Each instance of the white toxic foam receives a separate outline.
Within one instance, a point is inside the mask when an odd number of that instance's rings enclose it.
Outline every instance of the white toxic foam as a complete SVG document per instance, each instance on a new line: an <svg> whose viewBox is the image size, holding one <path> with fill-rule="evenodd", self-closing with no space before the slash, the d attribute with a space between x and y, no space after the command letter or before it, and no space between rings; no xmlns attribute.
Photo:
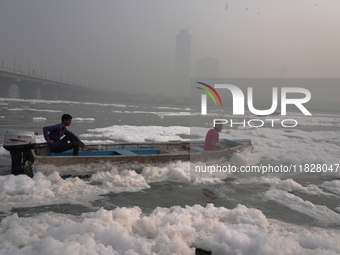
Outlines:
<svg viewBox="0 0 340 255"><path fill-rule="evenodd" d="M11 111L27 111L42 112L61 112L63 111L57 110L46 110L48 109L44 110L34 109L26 107L22 108L10 108L6 110Z"/></svg>
<svg viewBox="0 0 340 255"><path fill-rule="evenodd" d="M0 155L10 155L10 152L8 151L1 145L0 148Z"/></svg>
<svg viewBox="0 0 340 255"><path fill-rule="evenodd" d="M259 154L262 158L266 160L288 164L295 164L297 171L300 171L299 165L309 164L324 164L329 166L335 163L338 162L338 157L340 140L339 131L319 131L307 132L299 130L292 132L286 132L280 129L260 128L256 129L229 129L227 134L221 134L220 137L231 139L243 138L251 140L254 147L254 153ZM324 174L335 176L335 177L340 176L340 168L339 170L325 173ZM333 169L335 168L334 164Z"/></svg>
<svg viewBox="0 0 340 255"><path fill-rule="evenodd" d="M297 183L291 179L288 179L283 181L273 183L270 189L264 193L265 198L276 202L293 210L312 217L325 224L334 224L340 222L340 215L325 206L320 205L316 205L293 194L288 192L294 191L298 191L312 195L319 195L332 196L332 194L326 193L324 192L314 185L310 185L310 186L306 188Z"/></svg>
<svg viewBox="0 0 340 255"><path fill-rule="evenodd" d="M0 207L2 212L7 212L14 207L29 207L41 205L56 204L60 203L81 204L91 207L89 201L93 201L99 199L99 195L106 194L110 192L120 192L124 191L135 192L149 187L144 178L131 170L125 170L118 173L116 169L111 167L111 171L103 172L93 175L89 181L82 180L77 177L73 178L62 179L58 173L54 171L51 175L46 176L39 172L35 173L33 178L23 175L13 176L15 175L0 176ZM102 185L93 185L91 182L99 183ZM111 166L105 166L109 168Z"/></svg>
<svg viewBox="0 0 340 255"><path fill-rule="evenodd" d="M141 170L141 174L137 174L134 170L134 164L126 164L122 170L118 170L109 163L93 164L81 164L66 166L43 165L35 164L33 166L35 173L33 179L23 175L15 176L11 175L5 176L0 176L0 207L2 212L8 212L13 207L27 207L60 203L85 204L91 207L90 202L98 199L98 196L112 192L134 192L149 188L149 184L155 182L169 181L194 185L202 185L220 183L229 175L225 172L217 172L197 171L197 165L202 169L210 165L203 163L194 163L177 161L160 166L146 166ZM90 180L82 180L77 177L64 179L59 176L63 175L90 175ZM228 162L223 162L224 165L228 165Z"/></svg>
<svg viewBox="0 0 340 255"><path fill-rule="evenodd" d="M93 118L73 118L72 121L81 122L91 122L96 120Z"/></svg>
<svg viewBox="0 0 340 255"><path fill-rule="evenodd" d="M35 122L45 122L46 120L46 118L44 117L34 117L31 119Z"/></svg>
<svg viewBox="0 0 340 255"><path fill-rule="evenodd" d="M336 194L340 195L340 181L338 180L334 180L330 182L328 181L323 182L320 186L320 187L329 191L335 194Z"/></svg>
<svg viewBox="0 0 340 255"><path fill-rule="evenodd" d="M0 250L5 254L56 254L84 254L195 254L195 249L199 248L217 254L271 254L275 253L286 254L334 254L340 252L340 246L338 242L340 235L337 230L328 230L316 228L310 230L274 221L268 221L264 215L259 210L239 205L233 209L229 209L209 204L205 207L198 205L182 207L176 206L169 208L158 207L149 215L144 215L139 207L127 208L123 207L112 210L99 209L97 212L85 213L78 217L49 213L45 213L31 218L21 218L16 214L4 218L0 224Z"/></svg>
<svg viewBox="0 0 340 255"><path fill-rule="evenodd" d="M10 108L6 110L10 111L25 111L25 109L23 108Z"/></svg>
<svg viewBox="0 0 340 255"><path fill-rule="evenodd" d="M190 128L186 127L178 126L163 127L157 126L140 126L118 125L114 125L109 127L92 129L87 130L90 134L81 134L80 137L91 138L91 137L98 138L105 138L116 139L124 141L144 142L146 140L162 141L177 140L181 139L180 134L190 135Z"/></svg>

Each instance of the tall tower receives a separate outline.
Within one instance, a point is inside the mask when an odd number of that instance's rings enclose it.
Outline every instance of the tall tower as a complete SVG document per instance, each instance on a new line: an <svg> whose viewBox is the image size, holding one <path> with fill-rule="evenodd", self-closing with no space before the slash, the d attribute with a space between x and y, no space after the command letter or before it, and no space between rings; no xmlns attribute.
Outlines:
<svg viewBox="0 0 340 255"><path fill-rule="evenodd" d="M175 63L174 96L177 97L189 96L190 78L190 57L191 41L191 37L187 29L181 29L179 34L176 37L176 52Z"/></svg>

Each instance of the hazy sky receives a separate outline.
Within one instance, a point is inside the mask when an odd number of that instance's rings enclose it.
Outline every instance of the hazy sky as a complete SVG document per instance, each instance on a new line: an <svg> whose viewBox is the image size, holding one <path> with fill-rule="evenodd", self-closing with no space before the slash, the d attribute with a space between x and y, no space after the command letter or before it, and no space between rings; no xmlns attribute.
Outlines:
<svg viewBox="0 0 340 255"><path fill-rule="evenodd" d="M58 78L87 82L99 87L129 92L154 94L158 93L169 94L173 91L176 36L180 29L187 28L192 36L191 49L191 75L195 75L195 62L205 56L219 58L220 64L219 77L279 77L283 75L287 77L339 77L340 61L340 0L232 0L228 1L214 0L168 0L157 1L149 0L75 0L71 1L55 0L2 0L0 4L0 61L4 61L4 67L13 69L14 55L17 67L26 72L29 64L40 73L42 68L49 78L53 74Z"/></svg>

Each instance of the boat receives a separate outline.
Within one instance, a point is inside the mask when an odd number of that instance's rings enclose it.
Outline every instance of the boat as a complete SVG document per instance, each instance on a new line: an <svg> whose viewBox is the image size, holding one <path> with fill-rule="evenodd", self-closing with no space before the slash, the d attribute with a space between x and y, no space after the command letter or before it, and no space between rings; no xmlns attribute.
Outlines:
<svg viewBox="0 0 340 255"><path fill-rule="evenodd" d="M198 162L216 162L229 160L232 154L242 152L247 148L252 148L251 140L223 140L224 149L217 151L204 151L204 142L199 142L191 143L180 141L158 142L149 142L133 143L129 142L121 143L117 143L109 145L95 145L94 147L101 147L101 150L85 151L79 151L79 156L72 156L72 150L61 153L50 153L46 144L37 144L36 149L32 149L32 153L34 160L34 169L38 169L40 165L53 165L59 168L65 166L84 164L88 165L102 163L109 163L119 169L133 169L139 172L147 165L160 165L177 161L189 161L193 163ZM66 174L71 174L68 170ZM88 173L87 169L84 173Z"/></svg>
<svg viewBox="0 0 340 255"><path fill-rule="evenodd" d="M12 173L17 174L35 172L44 172L44 174L48 174L46 169L55 169L59 172L60 176L69 175L89 175L95 172L94 167L88 167L81 172L77 171L74 173L67 168L77 165L84 165L89 166L101 163L109 164L119 169L132 169L138 172L148 165L161 165L166 163L179 161L202 162L216 162L229 160L232 154L242 152L247 148L253 149L252 144L250 139L229 140L225 139L220 141L223 144L224 148L218 151L204 151L204 141L187 142L178 140L165 142L126 142L103 145L90 145L95 148L93 151L84 151L80 150L78 156L73 156L71 150L60 153L50 153L47 143L35 144L34 132L15 131L6 135L4 147L11 152L12 158ZM51 165L55 167L49 168L45 165ZM28 137L25 142L22 137L24 137Z"/></svg>

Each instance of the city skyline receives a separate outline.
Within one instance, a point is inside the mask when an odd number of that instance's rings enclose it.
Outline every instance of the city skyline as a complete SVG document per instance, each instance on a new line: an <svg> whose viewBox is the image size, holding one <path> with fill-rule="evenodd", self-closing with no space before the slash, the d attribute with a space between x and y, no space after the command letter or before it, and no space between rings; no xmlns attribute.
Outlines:
<svg viewBox="0 0 340 255"><path fill-rule="evenodd" d="M219 77L253 77L336 78L339 74L340 60L338 28L340 3L330 0L314 3L308 0L295 1L291 0L281 1L229 1L227 9L225 1L218 0L209 2L189 0L184 2L176 0L171 2L143 1L121 1L95 2L86 0L62 1L17 0L0 2L0 29L1 33L0 54L1 64L7 68L15 68L26 72L29 68L44 76L60 79L90 84L102 88L133 93L141 93L173 95L176 51L176 36L181 29L187 29L191 36L190 77L195 77L195 62L205 56L219 59Z"/></svg>

